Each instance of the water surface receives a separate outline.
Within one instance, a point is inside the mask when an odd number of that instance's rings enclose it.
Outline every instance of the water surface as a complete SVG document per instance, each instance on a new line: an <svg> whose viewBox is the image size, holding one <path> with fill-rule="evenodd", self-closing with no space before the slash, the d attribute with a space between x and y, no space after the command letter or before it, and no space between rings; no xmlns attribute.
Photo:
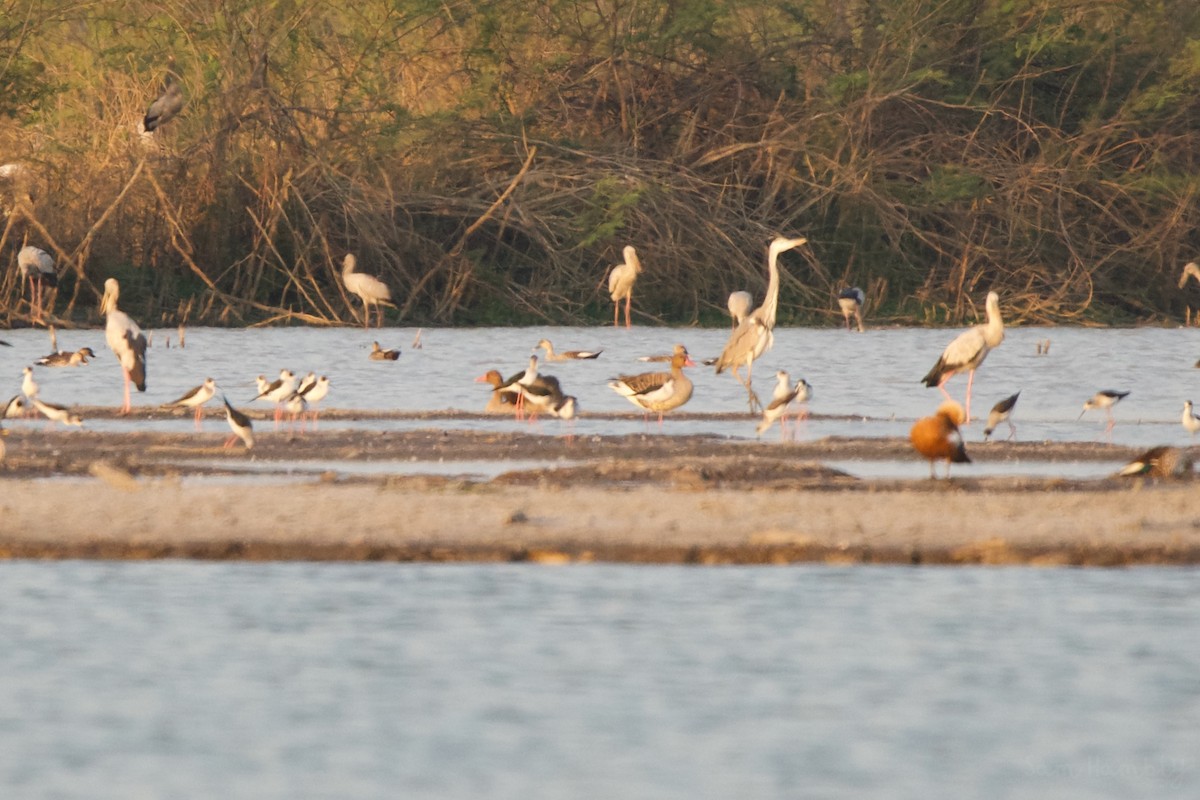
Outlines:
<svg viewBox="0 0 1200 800"><path fill-rule="evenodd" d="M281 368L329 375L334 386L324 405L338 408L406 411L483 410L489 389L472 380L493 367L506 376L524 369L533 346L545 335L560 349L604 349L601 359L545 365L579 401L584 411L626 413L635 408L605 386L617 374L662 370L664 365L639 363L638 356L669 352L674 343L683 342L697 359L718 355L728 336L727 329L534 327L522 328L425 329L422 350L409 350L413 329L362 330L357 328L189 329L186 349L163 346L174 331L156 331L150 358L148 391L134 403L155 405L172 400L211 375L236 405L250 405L256 373L274 379ZM1091 410L1079 420L1083 402L1100 389L1130 390L1132 394L1115 408L1114 443L1142 446L1193 441L1178 423L1184 399L1200 400L1200 371L1193 367L1200 350L1200 331L1193 329L1009 328L1005 342L990 354L975 381L973 413L984 416L993 403L1020 389L1021 395L1014 418L1020 440L1107 441L1104 413ZM809 408L817 417L801 429L800 436L905 436L914 419L932 412L942 395L918 382L959 329L881 329L850 335L840 329L778 328L774 348L755 364L755 386L768 397L778 368L808 379L816 391ZM101 356L88 368L35 370L45 398L63 404L120 405L121 375L98 330L60 332L60 346L67 350L89 345ZM716 375L710 367L689 370L697 390L684 410L705 413L738 412L746 408L744 391L729 374ZM43 331L5 331L12 348L0 348L0 394L19 392L21 368L49 350ZM508 419L468 420L357 421L353 426L391 430L426 428L524 430L528 427ZM669 420L663 433L703 433L754 438L754 422L747 419ZM627 433L647 430L639 418L624 420L580 419L575 429L579 434ZM373 339L405 351L398 362L372 362L366 357ZM140 424L163 430L190 431L190 419ZM965 376L955 376L947 388L961 400L965 390ZM123 429L127 421L88 421L94 429ZM557 420L534 429L553 434L565 429ZM982 440L981 422L967 429L968 441ZM1049 338L1050 355L1037 356L1037 343Z"/></svg>
<svg viewBox="0 0 1200 800"><path fill-rule="evenodd" d="M1195 797L1200 786L1200 583L1194 568L1103 571L961 568L712 568L605 566L513 566L20 562L0 565L0 783L9 797L213 797L664 798Z"/></svg>

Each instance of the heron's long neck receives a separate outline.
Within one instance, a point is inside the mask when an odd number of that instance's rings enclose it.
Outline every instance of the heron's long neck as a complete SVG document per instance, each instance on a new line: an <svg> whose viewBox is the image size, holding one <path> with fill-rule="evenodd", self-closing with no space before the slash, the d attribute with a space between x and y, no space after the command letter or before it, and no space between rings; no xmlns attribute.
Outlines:
<svg viewBox="0 0 1200 800"><path fill-rule="evenodd" d="M768 265L769 280L762 308L763 312L762 318L769 330L775 326L779 288L779 276L777 264L778 253L772 251L769 256Z"/></svg>

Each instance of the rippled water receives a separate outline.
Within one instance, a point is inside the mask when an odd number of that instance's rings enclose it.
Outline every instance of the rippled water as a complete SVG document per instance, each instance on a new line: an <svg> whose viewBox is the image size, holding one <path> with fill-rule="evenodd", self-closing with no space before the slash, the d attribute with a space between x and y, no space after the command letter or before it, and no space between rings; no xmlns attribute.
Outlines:
<svg viewBox="0 0 1200 800"><path fill-rule="evenodd" d="M666 798L1195 797L1200 787L1200 582L1194 569L1074 570L857 568L511 567L498 566L19 562L0 565L0 782L6 797L211 797Z"/></svg>
<svg viewBox="0 0 1200 800"><path fill-rule="evenodd" d="M171 400L209 375L215 378L235 404L246 405L254 395L253 378L258 373L274 378L281 368L329 375L334 385L325 406L351 409L482 410L489 390L472 379L493 367L507 375L523 370L532 347L545 335L560 349L605 349L600 360L547 365L588 412L632 412L634 407L606 387L606 380L618 374L663 369L636 361L637 356L668 352L674 343L682 341L696 358L716 356L729 334L726 329L614 328L426 329L423 350L409 350L413 329L380 330L287 328L243 330L196 328L188 330L186 350L162 347L173 331L156 331L150 358L148 391L134 402L153 405ZM1178 421L1184 399L1200 399L1200 371L1192 367L1200 353L1200 329L1135 329L1009 328L1005 343L991 354L976 378L973 410L977 416L1014 391L1022 392L1014 419L1021 440L1104 440L1105 414L1091 410L1079 421L1083 402L1101 388L1133 391L1115 410L1114 443L1136 445L1190 442ZM918 383L959 329L885 329L850 335L839 329L779 328L774 348L755 365L759 392L769 395L777 368L805 377L816 387L811 412L834 417L812 420L801 432L806 439L829 435L904 436L913 420L935 409L941 394ZM89 345L101 355L90 367L35 371L46 399L65 404L118 405L121 401L120 371L103 343L103 331L61 331L60 346L67 350ZM739 412L746 408L744 390L730 377L700 366L690 371L697 391L685 410L697 412ZM44 332L25 330L3 333L14 346L0 349L0 391L19 392L21 368L49 350ZM747 420L674 420L664 426L665 433L709 433L754 438L754 423ZM390 429L427 427L485 429L519 429L513 420L467 420L355 422L354 426ZM644 430L640 420L579 420L578 433L624 433ZM405 351L398 362L372 362L366 357L373 339ZM188 430L191 422L184 420L154 423L161 430ZM966 376L955 376L948 387L961 399ZM1036 343L1048 338L1052 344L1049 356L1037 356ZM93 421L89 428L121 428L123 421ZM981 424L973 424L967 440L982 439ZM556 432L558 422L542 423L542 431Z"/></svg>

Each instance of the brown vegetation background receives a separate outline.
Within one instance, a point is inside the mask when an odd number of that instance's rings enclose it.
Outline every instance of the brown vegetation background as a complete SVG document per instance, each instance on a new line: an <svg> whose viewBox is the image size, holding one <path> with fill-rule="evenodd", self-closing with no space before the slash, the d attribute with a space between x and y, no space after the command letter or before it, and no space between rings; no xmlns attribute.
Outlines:
<svg viewBox="0 0 1200 800"><path fill-rule="evenodd" d="M830 322L837 288L862 285L876 318L934 323L972 318L988 288L1002 292L1008 316L1028 322L1127 321L1179 317L1200 286L1175 287L1181 264L1197 255L1200 130L1200 5L1191 0L693 0L689 1L365 0L347 5L317 0L0 1L0 163L20 163L29 172L1 181L0 308L10 324L27 318L14 260L23 239L55 253L63 276L55 314L88 322L105 276L121 278L123 306L146 323L244 324L286 319L335 324L354 317L336 275L345 251L389 283L398 302L392 322L435 324L598 321L610 314L601 282L625 243L636 244L645 266L636 303L645 322L716 322L732 289L763 295L765 244L775 232L808 235L811 244L787 262L779 310L782 322ZM182 114L148 138L136 126L169 71L177 75L188 101Z"/></svg>

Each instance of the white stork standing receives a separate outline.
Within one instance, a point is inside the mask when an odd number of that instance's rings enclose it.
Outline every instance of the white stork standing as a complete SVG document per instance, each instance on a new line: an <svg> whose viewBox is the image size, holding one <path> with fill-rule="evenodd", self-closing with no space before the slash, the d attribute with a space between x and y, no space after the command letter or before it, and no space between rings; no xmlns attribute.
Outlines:
<svg viewBox="0 0 1200 800"><path fill-rule="evenodd" d="M773 343L773 329L775 325L779 291L778 256L807 242L805 236L794 239L777 237L770 244L768 252L768 285L763 304L748 315L733 332L723 351L716 361L716 373L720 374L725 368L731 368L734 377L747 388L751 410L761 406L751 387L753 362L770 349ZM743 364L748 372L744 383L737 371Z"/></svg>
<svg viewBox="0 0 1200 800"><path fill-rule="evenodd" d="M370 306L374 304L378 313L378 326L382 327L382 305L392 305L390 290L387 285L373 276L356 272L356 258L353 253L348 253L344 258L342 275L347 291L358 295L363 302L364 310L364 329L369 326Z"/></svg>
<svg viewBox="0 0 1200 800"><path fill-rule="evenodd" d="M625 299L625 311L626 329L630 328L630 310L633 286L642 270L641 264L635 249L632 245L626 245L623 249L624 262L611 268L608 278L608 285L610 296L614 303L614 327L619 327L619 318L620 300Z"/></svg>
<svg viewBox="0 0 1200 800"><path fill-rule="evenodd" d="M45 250L31 245L26 245L18 252L18 268L22 277L29 283L31 314L34 323L42 322L43 286L48 285L52 288L57 287L57 273L55 269L54 260Z"/></svg>
<svg viewBox="0 0 1200 800"><path fill-rule="evenodd" d="M117 358L122 367L124 380L124 403L121 410L121 414L129 414L131 410L130 383L134 384L139 392L144 392L146 388L146 359L147 339L135 321L126 314L118 309L119 285L116 279L110 278L105 281L105 289L100 308L101 313L106 315L106 342Z"/></svg>
<svg viewBox="0 0 1200 800"><path fill-rule="evenodd" d="M987 323L976 325L960 334L946 347L938 361L921 381L928 387L937 387L948 400L952 399L943 386L957 372L968 371L968 378L963 425L970 422L970 401L974 375L977 368L982 364L990 350L998 346L1004 340L1004 325L1000 312L998 294L994 291L987 295L986 308Z"/></svg>

